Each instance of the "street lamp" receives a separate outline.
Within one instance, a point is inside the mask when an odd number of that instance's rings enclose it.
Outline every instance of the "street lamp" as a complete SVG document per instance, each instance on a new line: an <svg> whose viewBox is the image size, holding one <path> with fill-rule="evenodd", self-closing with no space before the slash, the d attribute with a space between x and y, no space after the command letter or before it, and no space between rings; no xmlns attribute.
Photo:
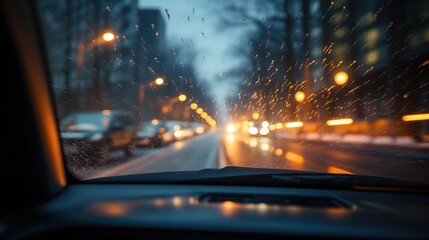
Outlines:
<svg viewBox="0 0 429 240"><path fill-rule="evenodd" d="M305 98L305 93L303 91L299 91L297 92L296 92L295 96L295 100L298 102L303 102Z"/></svg>
<svg viewBox="0 0 429 240"><path fill-rule="evenodd" d="M160 77L157 78L147 83L140 83L138 86L138 93L136 106L136 110L138 114L139 120L142 118L141 112L142 110L142 105L144 101L145 96L145 92L147 88L154 85L159 86L163 85L164 83L164 79Z"/></svg>
<svg viewBox="0 0 429 240"><path fill-rule="evenodd" d="M196 110L197 114L201 114L205 111L201 108L197 108Z"/></svg>
<svg viewBox="0 0 429 240"><path fill-rule="evenodd" d="M206 117L207 119L208 115L206 112L204 112L200 114L201 118L205 119Z"/></svg>
<svg viewBox="0 0 429 240"><path fill-rule="evenodd" d="M76 66L76 107L79 108L80 106L80 91L81 71L83 66L85 53L89 50L90 50L97 46L114 40L115 36L113 33L109 32L105 32L104 34L84 44L82 43L78 43L77 45Z"/></svg>
<svg viewBox="0 0 429 240"><path fill-rule="evenodd" d="M102 35L104 36L102 36L104 41L112 41L114 38L115 37L113 33L109 32L107 32Z"/></svg>
<svg viewBox="0 0 429 240"><path fill-rule="evenodd" d="M302 108L305 108L305 103L303 103L306 97L304 92L302 91L297 91L294 96L296 101L299 103L297 107L296 117L299 117L300 114L302 116L299 118L303 118L303 115L305 110Z"/></svg>
<svg viewBox="0 0 429 240"><path fill-rule="evenodd" d="M260 116L260 114L256 112L255 111L252 115L252 117L254 120L258 120Z"/></svg>
<svg viewBox="0 0 429 240"><path fill-rule="evenodd" d="M194 103L193 102L190 106L190 107L192 110L196 110L198 108L198 104Z"/></svg>
<svg viewBox="0 0 429 240"><path fill-rule="evenodd" d="M155 80L155 84L159 86L163 84L164 83L164 79L159 77L160 78L156 78Z"/></svg>
<svg viewBox="0 0 429 240"><path fill-rule="evenodd" d="M341 72L337 72L334 77L334 80L337 85L345 85L343 84L347 83L348 79L349 78L347 73L343 71L339 71Z"/></svg>
<svg viewBox="0 0 429 240"><path fill-rule="evenodd" d="M165 81L164 80L164 79L159 77L154 80L146 83L140 83L138 87L139 87L138 104L141 105L139 104L143 103L146 89L151 86L155 85L159 86L163 85Z"/></svg>
<svg viewBox="0 0 429 240"><path fill-rule="evenodd" d="M179 101L184 102L187 98L187 96L183 94L180 94L178 97L178 99Z"/></svg>
<svg viewBox="0 0 429 240"><path fill-rule="evenodd" d="M167 104L162 107L162 111L164 114L169 113L172 109L173 105L179 102L184 102L187 98L187 96L183 94L180 94L180 95L169 100Z"/></svg>

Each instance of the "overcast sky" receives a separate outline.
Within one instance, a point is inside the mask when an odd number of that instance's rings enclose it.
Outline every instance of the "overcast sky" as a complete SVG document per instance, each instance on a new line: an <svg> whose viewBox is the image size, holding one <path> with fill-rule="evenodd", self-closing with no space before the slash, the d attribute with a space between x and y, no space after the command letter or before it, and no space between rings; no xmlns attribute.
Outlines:
<svg viewBox="0 0 429 240"><path fill-rule="evenodd" d="M218 104L220 113L225 112L225 104L224 100L229 93L237 91L237 80L228 75L227 72L236 68L242 68L242 59L231 54L231 49L243 43L244 37L243 32L246 31L245 26L241 29L221 28L217 14L218 10L222 8L222 3L227 3L231 1L209 0L140 0L139 5L142 8L160 9L161 12L166 22L167 40L169 44L179 43L185 45L184 48L192 46L196 51L197 55L196 62L192 63L197 73L198 80L205 82L210 89ZM236 16L239 22L240 17Z"/></svg>

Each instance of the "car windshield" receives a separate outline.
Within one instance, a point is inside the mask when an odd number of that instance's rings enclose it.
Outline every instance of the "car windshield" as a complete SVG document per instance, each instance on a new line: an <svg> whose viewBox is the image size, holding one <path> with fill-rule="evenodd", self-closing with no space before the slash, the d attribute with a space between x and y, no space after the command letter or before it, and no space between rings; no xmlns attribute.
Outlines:
<svg viewBox="0 0 429 240"><path fill-rule="evenodd" d="M101 113L75 113L65 117L61 120L60 127L62 131L94 131L106 129L108 127L111 120L109 115L106 115Z"/></svg>
<svg viewBox="0 0 429 240"><path fill-rule="evenodd" d="M57 116L61 124L61 139L64 158L71 174L81 180L123 175L220 169L230 166L258 169L293 170L321 173L377 176L429 184L429 0L331 0L117 0L70 1L66 0L36 0L50 74L50 80ZM115 116L111 119L101 113L105 111L128 111L136 117ZM104 129L111 122L111 126L104 134L62 133L66 131L88 131ZM158 134L150 136L142 131Z"/></svg>

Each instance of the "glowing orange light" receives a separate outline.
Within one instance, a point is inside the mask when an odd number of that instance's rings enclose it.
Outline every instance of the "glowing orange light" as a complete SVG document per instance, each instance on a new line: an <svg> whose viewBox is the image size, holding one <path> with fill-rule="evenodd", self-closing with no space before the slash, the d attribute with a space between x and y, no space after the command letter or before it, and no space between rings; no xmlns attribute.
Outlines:
<svg viewBox="0 0 429 240"><path fill-rule="evenodd" d="M298 154L291 152L287 152L285 156L286 159L293 162L300 164L302 164L304 161L304 157Z"/></svg>
<svg viewBox="0 0 429 240"><path fill-rule="evenodd" d="M187 96L183 94L182 94L178 96L179 101L183 102L184 101L187 99Z"/></svg>
<svg viewBox="0 0 429 240"><path fill-rule="evenodd" d="M156 119L153 119L152 122L153 125L158 125L159 123L160 122Z"/></svg>
<svg viewBox="0 0 429 240"><path fill-rule="evenodd" d="M164 79L160 78L156 78L158 79L155 79L155 84L158 85L162 85L164 83Z"/></svg>
<svg viewBox="0 0 429 240"><path fill-rule="evenodd" d="M198 107L199 106L195 103L192 103L190 106L192 110L196 110Z"/></svg>
<svg viewBox="0 0 429 240"><path fill-rule="evenodd" d="M346 170L336 167L328 167L328 171L329 173L344 174L351 174L353 173Z"/></svg>
<svg viewBox="0 0 429 240"><path fill-rule="evenodd" d="M249 145L252 147L256 147L258 143L256 139L252 138L251 140L250 138Z"/></svg>
<svg viewBox="0 0 429 240"><path fill-rule="evenodd" d="M225 201L220 205L222 214L228 217L233 216L235 213L236 207L236 203L235 203L231 201Z"/></svg>
<svg viewBox="0 0 429 240"><path fill-rule="evenodd" d="M329 126L342 125L348 125L353 123L353 119L349 118L344 118L346 119L337 119L333 120L329 120L325 123Z"/></svg>
<svg viewBox="0 0 429 240"><path fill-rule="evenodd" d="M418 121L429 120L429 113L425 113L421 114L418 114L404 115L402 118L403 121Z"/></svg>
<svg viewBox="0 0 429 240"><path fill-rule="evenodd" d="M94 206L95 210L100 213L109 216L121 216L127 213L128 212L128 208L124 205L119 203L109 202L103 202L105 203L101 203Z"/></svg>
<svg viewBox="0 0 429 240"><path fill-rule="evenodd" d="M297 91L299 92L296 92L295 96L295 100L299 102L303 102L305 98L305 93L301 91Z"/></svg>
<svg viewBox="0 0 429 240"><path fill-rule="evenodd" d="M201 134L205 132L203 131L205 131L203 127L199 126L200 127L197 127L195 131L197 134Z"/></svg>
<svg viewBox="0 0 429 240"><path fill-rule="evenodd" d="M174 197L172 200L172 202L175 207L178 207L182 206L183 202L183 199L179 197Z"/></svg>
<svg viewBox="0 0 429 240"><path fill-rule="evenodd" d="M107 32L103 34L103 40L108 41L112 41L114 38L115 37L113 33L109 32Z"/></svg>
<svg viewBox="0 0 429 240"><path fill-rule="evenodd" d="M261 213L265 213L269 208L269 206L265 203L260 203L256 205L257 211Z"/></svg>
<svg viewBox="0 0 429 240"><path fill-rule="evenodd" d="M252 118L255 120L258 120L260 116L260 114L256 112L252 114Z"/></svg>
<svg viewBox="0 0 429 240"><path fill-rule="evenodd" d="M262 144L261 145L261 150L266 151L268 151L270 146L268 145L270 144L264 143Z"/></svg>
<svg viewBox="0 0 429 240"><path fill-rule="evenodd" d="M111 113L111 111L109 110L103 110L102 113L104 115L110 115Z"/></svg>
<svg viewBox="0 0 429 240"><path fill-rule="evenodd" d="M169 112L169 107L167 106L163 106L162 109L162 113L164 113L164 114Z"/></svg>
<svg viewBox="0 0 429 240"><path fill-rule="evenodd" d="M303 122L297 121L299 122L290 122L286 123L286 128L296 128L301 127L303 126Z"/></svg>
<svg viewBox="0 0 429 240"><path fill-rule="evenodd" d="M278 156L281 156L283 154L283 150L278 148L278 149L275 150L275 154Z"/></svg>
<svg viewBox="0 0 429 240"><path fill-rule="evenodd" d="M349 78L347 73L342 71L338 72L337 72L334 77L334 80L337 85L345 85L343 84L347 83L348 79Z"/></svg>
<svg viewBox="0 0 429 240"><path fill-rule="evenodd" d="M154 199L154 205L158 207L162 207L164 204L164 200L159 198L155 198L157 199Z"/></svg>

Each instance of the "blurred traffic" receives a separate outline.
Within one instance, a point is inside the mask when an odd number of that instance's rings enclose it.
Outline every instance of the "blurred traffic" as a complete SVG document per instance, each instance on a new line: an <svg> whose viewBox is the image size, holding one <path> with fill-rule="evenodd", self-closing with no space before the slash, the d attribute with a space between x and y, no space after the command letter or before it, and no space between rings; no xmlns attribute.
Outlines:
<svg viewBox="0 0 429 240"><path fill-rule="evenodd" d="M218 167L230 164L255 167L318 170L341 169L353 173L412 177L428 167L429 157L414 152L429 149L429 44L428 1L374 1L370 0L348 1L297 0L279 1L187 1L184 8L157 1L117 1L70 4L66 1L50 1L40 0L38 4L46 40L47 57L51 68L52 88L58 118L66 123L76 115L88 111L106 112L125 111L131 113L132 123L117 125L110 115L102 115L99 125L85 119L61 128L64 154L80 169L73 172L78 174L88 169L88 163L99 168L133 162L129 168L147 172L185 170ZM228 154L227 161L221 160L222 150ZM318 145L320 150L309 155Z"/></svg>
<svg viewBox="0 0 429 240"><path fill-rule="evenodd" d="M61 137L63 144L63 148L66 158L72 162L81 161L86 161L85 166L89 164L102 164L108 160L110 152L117 150L123 150L124 156L128 157L132 156L136 148L159 148L164 147L172 143L185 140L203 134L211 129L209 125L201 123L173 120L161 120L155 119L144 121L137 123L137 118L127 111L112 110L77 112L67 116L62 119L60 124Z"/></svg>

